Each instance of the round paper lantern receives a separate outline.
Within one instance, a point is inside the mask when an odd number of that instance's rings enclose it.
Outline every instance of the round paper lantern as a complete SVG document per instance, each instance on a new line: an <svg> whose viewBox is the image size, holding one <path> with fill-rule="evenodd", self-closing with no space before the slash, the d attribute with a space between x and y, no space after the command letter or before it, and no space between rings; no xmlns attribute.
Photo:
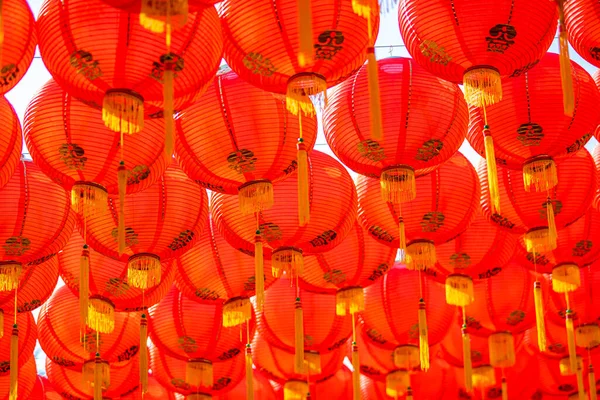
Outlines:
<svg viewBox="0 0 600 400"><path fill-rule="evenodd" d="M0 75L0 94L5 94L15 86L25 74L29 67L33 59L37 42L37 38L36 23L28 2L24 0L10 0L3 3L0 12L4 17L2 27L2 44L0 48L2 55L2 59Z"/></svg>
<svg viewBox="0 0 600 400"><path fill-rule="evenodd" d="M22 147L22 135L21 126L18 118L12 105L2 96L0 99L0 116L4 122L0 137L0 156L2 160L0 168L0 188L4 186L11 179L20 160ZM12 2L7 2L8 7L13 3L24 3L27 8L26 2L16 1ZM2 79L0 76L0 88L2 88Z"/></svg>
<svg viewBox="0 0 600 400"><path fill-rule="evenodd" d="M576 52L588 62L600 68L600 17L598 13L600 9L599 5L580 0L571 0L564 3L565 21L569 42Z"/></svg>
<svg viewBox="0 0 600 400"><path fill-rule="evenodd" d="M225 59L230 67L243 79L267 91L283 94L287 93L288 109L297 115L299 108L306 113L314 113L309 96L323 93L328 88L342 81L364 64L367 47L371 46L379 28L378 9L373 9L369 21L353 13L351 2L336 3L328 1L314 2L286 0L278 3L276 8L267 0L250 3L243 0L226 0L220 4L220 13L223 25Z"/></svg>
<svg viewBox="0 0 600 400"><path fill-rule="evenodd" d="M244 382L244 355L233 356L229 354L224 354L222 360L216 360L212 365L212 377L210 381L199 384L197 380L191 378L187 371L188 366L186 361L169 355L156 346L150 346L150 367L155 377L165 388L171 392L175 392L186 396L196 394L211 395L215 396L233 390L240 382Z"/></svg>
<svg viewBox="0 0 600 400"><path fill-rule="evenodd" d="M19 313L28 311L32 311L42 306L52 294L58 282L59 272L58 262L56 256L50 256L29 262L23 265L23 269L19 279L19 283L17 301L17 310ZM15 289L8 291L0 292L0 308L9 311L14 309Z"/></svg>
<svg viewBox="0 0 600 400"><path fill-rule="evenodd" d="M50 382L47 377L38 375L37 376L33 390L31 393L31 399L48 400L61 400L63 399Z"/></svg>
<svg viewBox="0 0 600 400"><path fill-rule="evenodd" d="M416 62L440 78L457 83L464 83L467 102L477 105L489 105L502 99L501 77L518 76L537 64L550 46L555 35L558 16L556 4L543 1L535 2L502 0L489 4L475 4L467 0L458 0L448 3L438 0L406 0L401 2L399 9L400 31L409 52Z"/></svg>
<svg viewBox="0 0 600 400"><path fill-rule="evenodd" d="M309 160L309 171L310 222L303 226L299 226L297 207L297 173L273 186L273 195L277 200L271 209L262 211L258 216L258 225L255 215L245 215L240 212L236 198L219 193L212 194L211 203L211 210L216 226L228 243L234 247L253 254L255 240L259 239L263 244L266 255L272 251L272 272L275 277L280 277L284 271L293 276L301 276L303 272L302 255L327 252L340 244L350 232L356 219L356 191L351 177L342 165L330 156L314 150ZM257 226L261 236L256 235Z"/></svg>
<svg viewBox="0 0 600 400"><path fill-rule="evenodd" d="M597 176L597 184L599 188L600 186L600 146L596 145L593 149L592 154L596 168ZM600 211L600 190L599 190L594 201L594 207L598 210ZM598 136L598 129L596 129L595 133L597 138Z"/></svg>
<svg viewBox="0 0 600 400"><path fill-rule="evenodd" d="M17 314L16 323L18 327L18 371L21 372L28 361L32 357L36 341L38 337L38 331L33 316L31 312L23 312ZM11 368L10 361L11 337L13 333L14 313L10 309L6 310L0 325L3 333L2 337L0 337L0 376L6 376L6 387L8 387L8 378ZM0 389L0 395L4 393Z"/></svg>
<svg viewBox="0 0 600 400"><path fill-rule="evenodd" d="M568 358L556 359L541 356L536 357L540 372L537 384L539 390L545 394L556 396L562 396L571 400L575 400L579 397L575 396L573 399L567 396L578 393L578 386L576 374L568 370ZM586 370L587 363L579 356L578 362L582 368L582 378L587 376Z"/></svg>
<svg viewBox="0 0 600 400"><path fill-rule="evenodd" d="M56 253L64 247L74 227L75 219L70 210L70 200L67 192L44 175L39 167L30 162L20 161L11 179L0 191L0 243L4 243L0 252L0 291L8 291L17 287L22 269L22 264L49 256Z"/></svg>
<svg viewBox="0 0 600 400"><path fill-rule="evenodd" d="M173 262L169 261L161 262L161 280L158 285L144 289L137 288L128 282L128 264L103 255L88 246L89 258L89 280L88 287L90 297L107 299L114 306L115 311L123 312L141 311L156 304L164 297L171 287L176 273ZM75 295L80 296L80 263L84 241L79 232L75 231L62 252L58 254L59 272L62 279Z"/></svg>
<svg viewBox="0 0 600 400"><path fill-rule="evenodd" d="M148 379L148 391L142 395L141 390L136 390L129 394L121 397L120 396L120 400L176 400L175 393L162 386L154 376L150 375Z"/></svg>
<svg viewBox="0 0 600 400"><path fill-rule="evenodd" d="M253 389L255 398L263 400L276 400L276 396L273 387L267 378L256 369L253 372ZM241 381L230 391L213 397L213 400L236 400L246 398L246 381Z"/></svg>
<svg viewBox="0 0 600 400"><path fill-rule="evenodd" d="M43 397L35 397L34 388L36 384L36 380L37 376L35 359L32 353L27 354L28 359L24 365L19 368L18 384L17 389L17 399L30 399L32 400L37 399L43 400L47 398ZM13 400L9 397L10 387L10 379L9 374L0 374L0 400ZM57 397L53 400L59 400Z"/></svg>
<svg viewBox="0 0 600 400"><path fill-rule="evenodd" d="M221 28L216 10L212 7L206 7L197 12L187 14L187 24L173 33L171 44L166 46L161 36L147 30L140 24L138 16L112 7L99 0L84 3L47 0L43 4L38 17L38 26L40 50L46 66L55 79L67 92L97 108L103 108L103 120L110 129L123 133L138 133L144 125L144 114L154 117L162 117L164 108L167 137L172 135L172 114L174 110L180 110L193 102L211 80L218 68L222 53ZM166 145L172 148L172 141Z"/></svg>
<svg viewBox="0 0 600 400"><path fill-rule="evenodd" d="M52 78L40 90L30 103L25 113L24 128L27 147L36 163L48 176L68 190L74 189L73 197L74 205L80 205L85 194L92 192L98 207L106 207L106 193L115 194L119 193L117 174L121 161L126 161L127 172L126 189L127 194L143 190L150 186L162 176L170 161L163 154L163 144L164 128L161 121L154 119L147 121L142 135L127 135L122 138L110 130L101 122L101 111L79 101L59 86Z"/></svg>
<svg viewBox="0 0 600 400"><path fill-rule="evenodd" d="M65 398L72 398L86 400L91 400L95 398L93 384L87 380L88 378L78 369L74 369L62 366L54 362L47 358L45 367L48 379L59 394ZM131 360L119 363L112 363L110 366L110 376L103 381L101 394L102 398L121 398L139 390L138 384L139 378L139 371L137 357Z"/></svg>
<svg viewBox="0 0 600 400"><path fill-rule="evenodd" d="M76 296L65 285L56 290L50 299L42 307L38 319L40 344L49 359L61 366L73 369L81 372L83 364L94 359L95 353L99 352L103 360L111 363L128 361L138 353L139 347L139 316L134 313L114 313L115 327L113 332L109 334L94 331L88 327L82 332L79 326L79 321L76 317L79 313L79 304Z"/></svg>
<svg viewBox="0 0 600 400"><path fill-rule="evenodd" d="M255 265L253 257L230 246L216 229L211 217L195 246L188 252L180 257L174 262L177 268L176 284L178 289L190 299L202 301L207 300L223 302L224 322L227 326L236 326L249 320L252 316L252 305L249 298L255 295L256 287ZM270 274L266 274L264 280L267 288L275 281Z"/></svg>
<svg viewBox="0 0 600 400"><path fill-rule="evenodd" d="M409 268L419 269L432 268L436 261L434 245L441 244L455 237L466 230L475 214L480 193L475 170L467 159L461 153L456 153L450 160L428 175L415 179L417 194L415 199L401 205L385 202L380 195L379 183L371 178L359 176L357 183L357 189L359 201L359 221L375 239L394 248L398 247L398 235L399 215L401 215L406 235L407 245L406 260Z"/></svg>

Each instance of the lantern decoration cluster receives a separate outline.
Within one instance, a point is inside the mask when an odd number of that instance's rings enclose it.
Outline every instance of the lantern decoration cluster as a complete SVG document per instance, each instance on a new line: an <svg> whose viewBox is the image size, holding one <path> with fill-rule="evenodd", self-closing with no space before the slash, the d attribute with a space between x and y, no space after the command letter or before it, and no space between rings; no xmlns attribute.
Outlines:
<svg viewBox="0 0 600 400"><path fill-rule="evenodd" d="M600 389L595 368L600 368L600 150L600 74L570 59L569 49L600 68L600 4L582 0L497 0L492 2L418 0L45 0L36 14L24 0L4 0L0 2L0 250L0 400L211 400L297 400L546 399L597 400ZM382 13L398 10L398 25L408 56L376 59L376 45ZM42 62L50 74L22 109L10 103L31 63L38 43ZM548 51L556 37L558 54Z"/></svg>

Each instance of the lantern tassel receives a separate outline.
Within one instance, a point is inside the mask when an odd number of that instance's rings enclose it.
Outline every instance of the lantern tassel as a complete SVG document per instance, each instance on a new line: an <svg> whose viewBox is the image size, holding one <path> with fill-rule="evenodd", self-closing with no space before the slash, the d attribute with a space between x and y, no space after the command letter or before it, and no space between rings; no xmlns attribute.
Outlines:
<svg viewBox="0 0 600 400"><path fill-rule="evenodd" d="M473 389L473 384L472 373L473 375L472 367L471 352L470 339L467 330L467 326L463 323L462 330L463 354L464 373L465 383L465 387L470 393Z"/></svg>
<svg viewBox="0 0 600 400"><path fill-rule="evenodd" d="M405 225L404 220L402 216L399 216L399 239L400 261L405 263L406 257L407 245L406 240Z"/></svg>
<svg viewBox="0 0 600 400"><path fill-rule="evenodd" d="M406 400L413 400L413 393L411 388L410 385L407 389L407 391Z"/></svg>
<svg viewBox="0 0 600 400"><path fill-rule="evenodd" d="M566 312L566 319L565 317L567 336L567 340L569 353L570 367L574 372L577 368L577 359L576 348L574 327L573 318L573 312L569 308Z"/></svg>
<svg viewBox="0 0 600 400"><path fill-rule="evenodd" d="M140 377L141 391L143 394L148 392L148 358L147 343L148 335L147 322L147 318L145 313L141 314L140 329L140 345L139 349L140 355Z"/></svg>
<svg viewBox="0 0 600 400"><path fill-rule="evenodd" d="M131 256L128 261L127 280L130 286L144 290L156 286L161 282L162 276L162 265L159 257L150 253L138 253L138 254Z"/></svg>
<svg viewBox="0 0 600 400"><path fill-rule="evenodd" d="M118 252L121 256L125 251L126 246L125 231L125 214L124 207L126 190L127 180L127 172L124 161L121 161L118 168L118 184L119 204L118 227Z"/></svg>
<svg viewBox="0 0 600 400"><path fill-rule="evenodd" d="M19 372L18 359L19 352L18 345L18 337L19 333L18 329L18 325L15 323L13 326L10 344L10 379L9 400L17 400L18 390L18 370Z"/></svg>
<svg viewBox="0 0 600 400"><path fill-rule="evenodd" d="M508 400L508 387L507 382L505 377L502 377L501 387L502 393L502 400Z"/></svg>
<svg viewBox="0 0 600 400"><path fill-rule="evenodd" d="M115 324L114 311L114 306L108 299L94 297L90 297L89 301L88 312L87 325L95 331L100 333L104 333L108 334L113 332Z"/></svg>
<svg viewBox="0 0 600 400"><path fill-rule="evenodd" d="M82 214L84 219L88 219L94 216L103 214L107 209L108 194L105 188L97 184L89 182L76 182L71 189L71 204L74 211L78 214Z"/></svg>
<svg viewBox="0 0 600 400"><path fill-rule="evenodd" d="M246 400L254 400L253 376L253 369L252 352L251 345L247 343L246 348L245 362L246 374Z"/></svg>
<svg viewBox="0 0 600 400"><path fill-rule="evenodd" d="M489 129L489 126L485 125L484 130L485 158L486 157L488 181L488 187L493 214L500 214L500 200L499 187L495 154L493 138Z"/></svg>
<svg viewBox="0 0 600 400"><path fill-rule="evenodd" d="M109 89L106 93L103 99L102 119L107 127L114 132L132 134L139 132L143 129L144 119L144 100L142 96L137 93L127 89Z"/></svg>
<svg viewBox="0 0 600 400"><path fill-rule="evenodd" d="M559 13L559 52L561 80L563 95L563 100L564 114L569 117L572 117L574 112L574 99L573 82L569 52L567 33L567 31L564 20L564 0L557 0Z"/></svg>
<svg viewBox="0 0 600 400"><path fill-rule="evenodd" d="M546 352L546 342L545 315L542 295L541 282L537 281L534 284L534 297L536 320L536 324L538 339L538 345L540 352Z"/></svg>
<svg viewBox="0 0 600 400"><path fill-rule="evenodd" d="M304 68L313 65L314 61L313 52L313 38L312 13L311 0L297 0L298 14L298 26L302 28L299 30L299 40L298 63L301 68Z"/></svg>
<svg viewBox="0 0 600 400"><path fill-rule="evenodd" d="M0 337L1 339L4 335L4 312L1 308L0 310Z"/></svg>
<svg viewBox="0 0 600 400"><path fill-rule="evenodd" d="M425 302L422 297L419 301L418 317L419 335L420 364L423 371L427 371L430 367L429 352L428 333L428 329L426 315L426 307Z"/></svg>
<svg viewBox="0 0 600 400"><path fill-rule="evenodd" d="M361 396L360 391L360 365L358 347L356 343L357 342L353 342L352 347L352 361L353 371L352 375L353 385L353 400L360 400Z"/></svg>
<svg viewBox="0 0 600 400"><path fill-rule="evenodd" d="M368 74L368 78L370 101L371 136L373 140L378 141L383 138L383 126L381 110L380 94L378 72L378 67L373 46L367 49L368 63L367 70Z"/></svg>
<svg viewBox="0 0 600 400"><path fill-rule="evenodd" d="M300 299L298 296L295 303L295 349L294 368L296 373L304 373L304 336L303 315L303 311Z"/></svg>
<svg viewBox="0 0 600 400"><path fill-rule="evenodd" d="M549 197L546 204L547 217L548 229L548 240L552 243L556 243L557 239L557 231L555 219L555 215L554 206Z"/></svg>
<svg viewBox="0 0 600 400"><path fill-rule="evenodd" d="M224 327L232 327L244 324L252 318L252 305L249 298L245 297L235 297L226 301L223 306L223 319L222 323Z"/></svg>
<svg viewBox="0 0 600 400"><path fill-rule="evenodd" d="M470 105L476 107L483 107L494 104L502 100L502 89L500 73L495 68L489 67L479 68L472 68L466 71L463 76L463 84L465 100Z"/></svg>
<svg viewBox="0 0 600 400"><path fill-rule="evenodd" d="M10 261L0 262L0 292L11 291L17 289L19 285L19 279L22 271L22 267L21 263Z"/></svg>
<svg viewBox="0 0 600 400"><path fill-rule="evenodd" d="M554 161L551 157L544 155L529 158L523 165L523 175L524 189L529 192L531 191L540 192L546 192L558 184L558 179L556 163Z"/></svg>
<svg viewBox="0 0 600 400"><path fill-rule="evenodd" d="M273 186L271 182L267 180L255 180L253 181L247 182L238 188L238 200L240 212L244 215L251 215L271 208L274 202L273 191Z"/></svg>
<svg viewBox="0 0 600 400"><path fill-rule="evenodd" d="M256 309L258 312L262 312L264 303L264 259L262 238L260 230L257 229L255 239L255 252L254 256L255 266L255 285L256 305Z"/></svg>
<svg viewBox="0 0 600 400"><path fill-rule="evenodd" d="M186 383L190 385L192 388L196 389L200 387L207 388L212 388L214 379L213 374L213 367L212 363L208 360L202 359L193 359L187 361L186 368Z"/></svg>
<svg viewBox="0 0 600 400"><path fill-rule="evenodd" d="M87 244L84 244L82 254L80 260L79 292L79 301L80 321L80 325L83 333L85 329L87 321L89 302L89 252Z"/></svg>
<svg viewBox="0 0 600 400"><path fill-rule="evenodd" d="M99 353L96 353L95 363L94 368L94 400L102 400L102 364Z"/></svg>
<svg viewBox="0 0 600 400"><path fill-rule="evenodd" d="M579 400L587 400L587 398L584 385L582 368L577 368L576 371L576 375L578 388L578 392Z"/></svg>
<svg viewBox="0 0 600 400"><path fill-rule="evenodd" d="M302 226L306 225L310 219L309 183L308 170L308 158L306 148L303 139L299 137L297 146L298 154L297 152L298 160L298 207L299 225Z"/></svg>
<svg viewBox="0 0 600 400"><path fill-rule="evenodd" d="M174 121L173 117L174 111L174 77L173 64L169 62L165 65L163 89L165 132L165 154L168 161L171 160L174 146Z"/></svg>
<svg viewBox="0 0 600 400"><path fill-rule="evenodd" d="M588 379L590 396L590 400L597 400L597 387L594 368L592 364L590 364L588 370Z"/></svg>

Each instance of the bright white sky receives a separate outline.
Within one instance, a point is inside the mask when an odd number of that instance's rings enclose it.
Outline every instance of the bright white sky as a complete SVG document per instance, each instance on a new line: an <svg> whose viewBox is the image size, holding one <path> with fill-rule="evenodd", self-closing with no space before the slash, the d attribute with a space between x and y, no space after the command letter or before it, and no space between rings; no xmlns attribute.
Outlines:
<svg viewBox="0 0 600 400"><path fill-rule="evenodd" d="M17 86L6 95L8 99L14 107L19 117L22 121L26 107L33 96L51 76L45 67L39 55L39 51L36 51L36 55L29 70ZM398 25L397 8L382 17L378 39L376 53L378 59L393 56L409 57L401 39ZM479 157L466 141L460 150L474 165ZM595 67L585 61L571 49L571 59L581 65L591 74L595 71ZM39 374L45 374L44 362L45 356L38 344L35 353ZM333 155L326 142L321 128L316 145L317 150ZM27 0L36 18L41 7L43 0ZM586 147L590 150L597 144L596 138L592 138ZM558 52L558 41L556 38L549 51ZM34 313L37 320L38 309ZM24 153L28 153L25 146ZM61 280L58 285L63 285Z"/></svg>

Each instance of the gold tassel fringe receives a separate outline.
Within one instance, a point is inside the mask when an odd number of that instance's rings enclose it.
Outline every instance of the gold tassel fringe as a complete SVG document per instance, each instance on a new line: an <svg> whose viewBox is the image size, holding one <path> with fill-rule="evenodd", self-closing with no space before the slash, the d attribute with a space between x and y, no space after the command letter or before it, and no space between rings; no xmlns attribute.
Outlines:
<svg viewBox="0 0 600 400"><path fill-rule="evenodd" d="M489 355L491 366L497 368L509 368L515 365L516 358L513 334L509 332L497 332L492 334L488 337Z"/></svg>
<svg viewBox="0 0 600 400"><path fill-rule="evenodd" d="M464 95L467 103L472 106L477 107L483 107L495 104L502 100L502 87L500 74L498 70L489 66L483 67L471 68L464 73L463 80Z"/></svg>
<svg viewBox="0 0 600 400"><path fill-rule="evenodd" d="M370 104L371 137L371 138L376 141L382 140L383 136L383 126L381 108L379 83L378 72L378 66L373 46L367 49L367 57L368 63L367 67L369 88ZM368 15L370 18L370 13Z"/></svg>
<svg viewBox="0 0 600 400"><path fill-rule="evenodd" d="M140 357L140 381L141 391L143 394L148 392L148 352L147 348L148 332L148 324L147 317L145 313L141 314L140 327L140 345L139 349Z"/></svg>
<svg viewBox="0 0 600 400"><path fill-rule="evenodd" d="M538 338L538 347L540 352L545 352L547 347L546 346L547 341L546 340L545 315L542 292L541 282L537 281L534 284L534 300L536 319L536 326Z"/></svg>
<svg viewBox="0 0 600 400"><path fill-rule="evenodd" d="M322 372L321 365L321 357L319 352L313 351L304 351L304 361L307 368L306 373L311 375L315 374L319 374Z"/></svg>
<svg viewBox="0 0 600 400"><path fill-rule="evenodd" d="M358 347L356 343L357 342L353 342L352 351L352 362L353 370L352 374L353 390L353 400L361 400L360 383L360 365Z"/></svg>
<svg viewBox="0 0 600 400"><path fill-rule="evenodd" d="M558 184L558 180L556 164L550 156L538 156L529 160L523 164L523 172L524 186L525 190L529 192L533 191L538 192L546 192Z"/></svg>
<svg viewBox="0 0 600 400"><path fill-rule="evenodd" d="M573 371L577 369L577 359L575 339L574 325L573 318L573 314L572 310L568 309L567 308L566 313L565 324L566 322L567 339L568 349L569 353L570 367Z"/></svg>
<svg viewBox="0 0 600 400"><path fill-rule="evenodd" d="M400 345L394 349L393 356L394 365L398 368L403 369L410 371L420 367L420 352L418 347L413 345Z"/></svg>
<svg viewBox="0 0 600 400"><path fill-rule="evenodd" d="M501 386L502 396L502 400L508 400L508 388L507 381L505 377L502 377Z"/></svg>
<svg viewBox="0 0 600 400"><path fill-rule="evenodd" d="M436 251L434 243L428 240L415 240L408 244L406 254L406 265L409 270L426 270L434 267L436 262Z"/></svg>
<svg viewBox="0 0 600 400"><path fill-rule="evenodd" d="M272 252L272 275L276 278L280 278L284 272L287 274L289 279L291 279L296 276L301 276L304 268L302 250L297 248L289 247L281 247Z"/></svg>
<svg viewBox="0 0 600 400"><path fill-rule="evenodd" d="M110 385L110 364L106 361L102 359L98 353L97 353L94 359L84 362L82 369L82 377L84 382L91 386L95 386L95 375L97 368L100 373L100 388L107 389Z"/></svg>
<svg viewBox="0 0 600 400"><path fill-rule="evenodd" d="M194 389L201 387L206 388L212 388L213 384L213 366L211 361L204 359L190 359L186 364L186 383L190 385Z"/></svg>
<svg viewBox="0 0 600 400"><path fill-rule="evenodd" d="M81 182L81 181L74 184L71 191L71 204L73 209L76 213L84 216L84 218L89 218L97 215L101 215L106 212L108 203L108 194L105 188L101 185L90 182Z"/></svg>
<svg viewBox="0 0 600 400"><path fill-rule="evenodd" d="M303 315L303 311L301 302L300 298L296 298L295 305L295 350L294 365L294 369L296 373L304 373L304 336Z"/></svg>
<svg viewBox="0 0 600 400"><path fill-rule="evenodd" d="M398 166L389 167L382 170L380 178L381 195L383 200L395 204L399 204L413 200L416 196L416 186L415 173L412 167L404 165L396 165Z"/></svg>
<svg viewBox="0 0 600 400"><path fill-rule="evenodd" d="M151 32L158 33L162 33L181 28L187 23L188 9L188 0L145 0L141 2L142 5L139 18L140 25Z"/></svg>
<svg viewBox="0 0 600 400"><path fill-rule="evenodd" d="M464 376L465 382L465 387L470 393L473 389L473 373L471 353L470 338L467 329L466 325L463 325L461 331L462 335L463 353Z"/></svg>
<svg viewBox="0 0 600 400"><path fill-rule="evenodd" d="M297 149L298 165L297 174L298 196L298 211L299 225L302 226L306 225L310 220L310 201L309 184L308 157L305 145L302 138L298 138Z"/></svg>
<svg viewBox="0 0 600 400"><path fill-rule="evenodd" d="M111 301L105 298L93 297L93 296L89 298L89 302L87 324L92 330L102 333L113 333L115 325L114 312L114 306Z"/></svg>
<svg viewBox="0 0 600 400"><path fill-rule="evenodd" d="M406 252L407 248L406 237L405 225L404 220L402 216L399 216L399 224L398 222L399 230L399 246L398 246L400 253L400 262L405 263L406 261Z"/></svg>
<svg viewBox="0 0 600 400"><path fill-rule="evenodd" d="M118 133L131 134L137 133L143 129L144 119L144 100L142 96L137 93L127 89L111 89L106 92L103 101L102 118L106 126L111 130Z"/></svg>
<svg viewBox="0 0 600 400"><path fill-rule="evenodd" d="M121 256L125 251L126 247L125 228L125 212L124 210L128 171L126 170L124 161L120 161L118 169L118 187L119 203L118 226L118 252Z"/></svg>
<svg viewBox="0 0 600 400"><path fill-rule="evenodd" d="M586 392L585 390L583 378L583 373L582 368L579 368L576 374L578 390L578 394L579 400L587 400Z"/></svg>
<svg viewBox="0 0 600 400"><path fill-rule="evenodd" d="M489 128L486 124L483 131L484 137L485 154L488 182L488 188L492 214L501 214L498 174L493 139Z"/></svg>
<svg viewBox="0 0 600 400"><path fill-rule="evenodd" d="M410 385L407 389L407 391L406 400L413 400L413 393L411 388Z"/></svg>
<svg viewBox="0 0 600 400"><path fill-rule="evenodd" d="M11 338L10 343L10 373L9 400L17 400L18 396L18 374L19 370L18 359L19 354L18 341L18 337L19 333L17 324L14 324L13 326Z"/></svg>
<svg viewBox="0 0 600 400"><path fill-rule="evenodd" d="M103 364L98 353L96 353L96 357L94 365L94 400L102 400L103 394L102 396L103 386L103 377L102 368Z"/></svg>
<svg viewBox="0 0 600 400"><path fill-rule="evenodd" d="M573 116L575 105L572 74L569 53L569 47L566 27L564 21L564 0L557 0L559 12L559 53L561 80L563 95L563 106L565 115L571 117Z"/></svg>
<svg viewBox="0 0 600 400"><path fill-rule="evenodd" d="M227 300L223 305L223 327L232 327L244 324L252 318L252 306L250 300L245 297L237 297Z"/></svg>
<svg viewBox="0 0 600 400"><path fill-rule="evenodd" d="M582 347L587 349L591 349L597 347L600 343L600 326L594 323L579 325L576 330L576 336L577 346Z"/></svg>
<svg viewBox="0 0 600 400"><path fill-rule="evenodd" d="M299 38L298 61L300 68L304 68L314 65L313 33L311 0L297 0L298 14L298 26L302 28L299 31Z"/></svg>
<svg viewBox="0 0 600 400"><path fill-rule="evenodd" d="M4 335L4 312L1 308L0 310L0 337L1 339Z"/></svg>
<svg viewBox="0 0 600 400"><path fill-rule="evenodd" d="M346 316L348 311L350 314L354 314L358 312L364 311L365 307L364 302L364 291L362 287L346 287L348 288L339 289L336 294L336 315L341 316Z"/></svg>
<svg viewBox="0 0 600 400"><path fill-rule="evenodd" d="M583 360L581 356L576 356L576 361L575 368L572 367L570 357L565 357L559 360L559 368L561 376L570 376L575 375L577 371L583 368Z"/></svg>
<svg viewBox="0 0 600 400"><path fill-rule="evenodd" d="M590 400L597 400L597 387L594 368L592 364L590 364L588 370L588 381L590 397Z"/></svg>
<svg viewBox="0 0 600 400"><path fill-rule="evenodd" d="M549 198L546 204L547 215L549 243L557 243L557 231L555 219L555 213L554 206L551 200Z"/></svg>
<svg viewBox="0 0 600 400"><path fill-rule="evenodd" d="M80 326L84 332L87 321L89 304L89 281L90 255L87 244L84 244L80 260L79 283L79 302L80 322Z"/></svg>
<svg viewBox="0 0 600 400"><path fill-rule="evenodd" d="M21 263L13 261L0 261L0 292L12 291L18 288L22 271L22 267Z"/></svg>
<svg viewBox="0 0 600 400"><path fill-rule="evenodd" d="M555 292L560 293L567 293L575 291L581 285L579 265L568 263L564 263L554 267L552 271L552 287Z"/></svg>
<svg viewBox="0 0 600 400"><path fill-rule="evenodd" d="M254 400L253 375L253 367L252 352L251 345L247 343L246 347L245 362L246 384L246 400Z"/></svg>
<svg viewBox="0 0 600 400"><path fill-rule="evenodd" d="M146 253L140 253L130 257L128 261L128 267L127 274L128 284L136 288L143 289L147 289L158 285L161 281L162 270L160 258L154 254Z"/></svg>
<svg viewBox="0 0 600 400"><path fill-rule="evenodd" d="M260 230L257 229L255 239L255 251L254 255L255 269L255 287L256 305L256 309L259 313L263 311L264 301L264 284L265 280L264 269L264 258L262 238Z"/></svg>
<svg viewBox="0 0 600 400"><path fill-rule="evenodd" d="M473 386L478 389L487 388L492 386L496 384L496 380L494 368L488 365L484 365L473 369Z"/></svg>
<svg viewBox="0 0 600 400"><path fill-rule="evenodd" d="M388 373L386 377L386 394L391 397L396 398L396 396L402 396L410 386L410 376L408 371L402 370L396 370Z"/></svg>
<svg viewBox="0 0 600 400"><path fill-rule="evenodd" d="M524 234L523 238L527 251L526 252L539 254L551 251L555 249L557 245L556 236L551 234L549 228L545 227L538 227L530 229L527 233Z"/></svg>
<svg viewBox="0 0 600 400"><path fill-rule="evenodd" d="M195 394L190 394L185 397L185 400L210 400L212 399L212 395L204 393L193 393Z"/></svg>
<svg viewBox="0 0 600 400"><path fill-rule="evenodd" d="M327 83L323 76L313 73L300 73L291 77L288 81L286 99L286 107L288 111L294 115L298 115L300 112L305 115L313 116L317 113L309 96L323 94L325 102L327 104Z"/></svg>
<svg viewBox="0 0 600 400"><path fill-rule="evenodd" d="M419 337L420 366L423 371L427 371L430 367L429 352L428 333L428 329L426 315L426 307L424 299L421 298L419 301L418 315Z"/></svg>
<svg viewBox="0 0 600 400"><path fill-rule="evenodd" d="M272 208L274 203L273 186L269 180L255 180L243 184L238 189L238 199L240 212L244 215L251 215Z"/></svg>
<svg viewBox="0 0 600 400"><path fill-rule="evenodd" d="M447 277L445 282L446 304L462 307L470 305L474 300L474 288L472 278L466 275L452 274Z"/></svg>
<svg viewBox="0 0 600 400"><path fill-rule="evenodd" d="M172 160L174 145L174 103L173 105L174 97L174 78L173 63L168 61L165 65L163 84L164 119L165 127L165 155L168 161Z"/></svg>
<svg viewBox="0 0 600 400"><path fill-rule="evenodd" d="M284 385L284 400L306 400L309 393L309 387L307 382L296 380L288 380Z"/></svg>

